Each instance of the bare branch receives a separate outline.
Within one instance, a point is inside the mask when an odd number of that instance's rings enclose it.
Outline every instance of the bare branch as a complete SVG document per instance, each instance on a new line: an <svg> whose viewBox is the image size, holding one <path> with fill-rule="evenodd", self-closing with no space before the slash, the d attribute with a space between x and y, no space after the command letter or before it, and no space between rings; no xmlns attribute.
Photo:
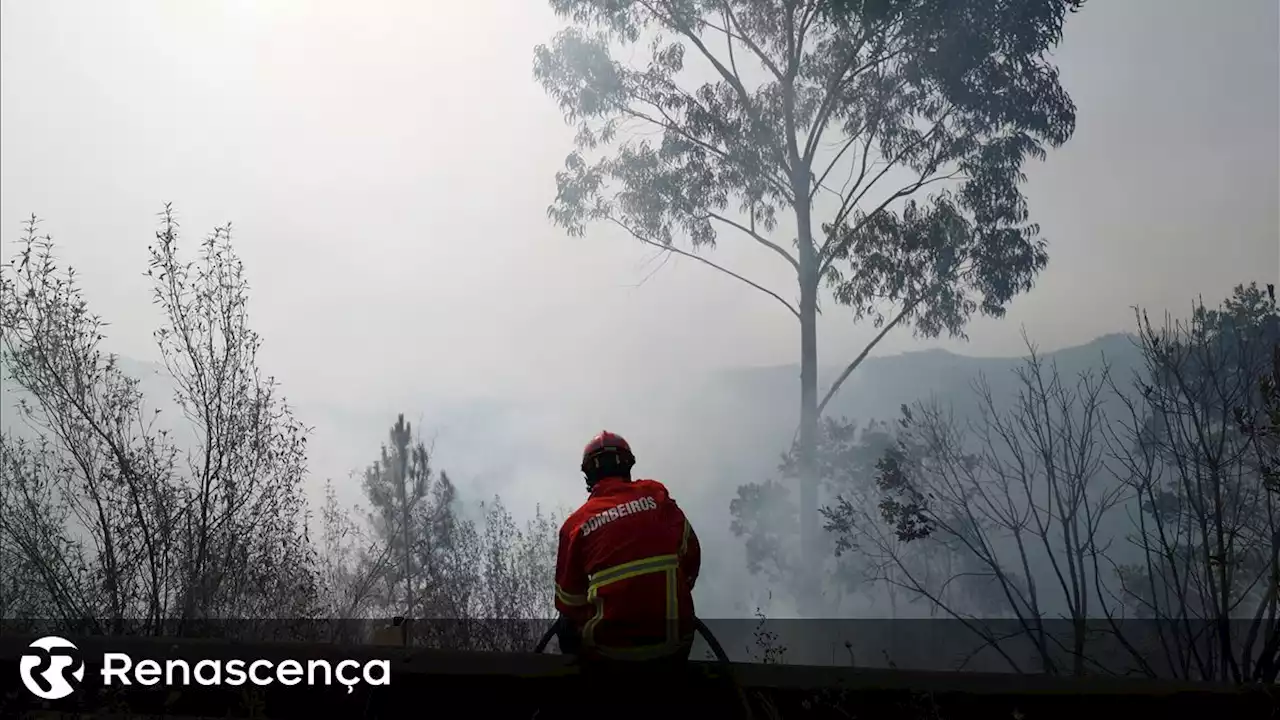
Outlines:
<svg viewBox="0 0 1280 720"><path fill-rule="evenodd" d="M607 219L626 231L641 242L662 250L695 260L743 283L773 298L783 305L794 317L799 318L799 313L793 305L774 292L732 271L701 256L670 245L654 241L646 237L615 217L609 216Z"/></svg>
<svg viewBox="0 0 1280 720"><path fill-rule="evenodd" d="M851 361L836 379L818 404L817 412L820 417L823 413L827 405L839 390L843 383L868 355L873 348L895 327L906 317L907 317L924 298L919 299L906 303L896 316L883 326L872 341L868 343L855 359Z"/></svg>
<svg viewBox="0 0 1280 720"><path fill-rule="evenodd" d="M794 270L799 271L799 264L793 256L781 247L758 234L754 229L750 228L717 213L709 212L706 216L738 229L761 245L780 255Z"/></svg>

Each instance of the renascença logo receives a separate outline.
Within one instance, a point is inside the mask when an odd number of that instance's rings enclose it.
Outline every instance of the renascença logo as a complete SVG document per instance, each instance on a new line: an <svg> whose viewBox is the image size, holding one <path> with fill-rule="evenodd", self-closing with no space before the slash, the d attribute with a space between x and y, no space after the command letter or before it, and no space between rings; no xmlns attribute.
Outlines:
<svg viewBox="0 0 1280 720"><path fill-rule="evenodd" d="M56 700L69 696L78 688L84 677L84 663L77 646L69 641L57 636L45 636L31 643L28 652L21 657L19 668L22 681L28 690L41 699Z"/></svg>
<svg viewBox="0 0 1280 720"><path fill-rule="evenodd" d="M276 663L263 659L247 661L241 659L219 660L208 659L191 662L181 659L168 659L162 662L150 659L135 660L127 654L107 652L102 655L101 677L103 685L184 686L193 684L207 686L272 685L344 685L350 694L358 684L390 685L390 666L388 660L372 660L362 663L349 659L335 663L314 659L305 662L288 659ZM61 637L47 636L32 642L20 661L20 672L23 683L34 695L46 700L59 700L78 690L85 676L85 665L78 646Z"/></svg>

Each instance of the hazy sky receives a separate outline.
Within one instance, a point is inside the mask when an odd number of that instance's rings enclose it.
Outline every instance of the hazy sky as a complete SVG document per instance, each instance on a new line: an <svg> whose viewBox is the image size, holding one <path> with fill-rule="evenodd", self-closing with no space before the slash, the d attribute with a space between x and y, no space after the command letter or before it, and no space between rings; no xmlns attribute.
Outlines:
<svg viewBox="0 0 1280 720"><path fill-rule="evenodd" d="M601 230L570 239L545 219L556 172L571 147L571 131L532 76L532 50L560 27L545 3L529 0L306 2L90 2L3 0L0 106L0 224L7 252L29 213L36 213L80 274L92 307L110 321L110 349L145 360L156 357L150 334L156 320L143 274L159 208L174 201L191 245L216 224L232 220L253 282L252 321L265 338L264 364L294 396L342 404L412 392L491 396L520 392L596 407L556 420L571 437L608 421L608 387L660 388L681 369L794 362L799 328L773 301L689 261L671 263L638 288L654 264L644 246ZM975 323L970 344L931 343L978 355L1017 354L1022 323L1047 348L1077 344L1131 326L1131 305L1187 307L1196 292L1215 302L1236 282L1280 277L1280 76L1277 71L1279 14L1275 0L1094 0L1070 21L1059 57L1064 81L1079 107L1078 131L1069 146L1029 169L1032 211L1051 243L1051 263L1033 293L1016 301L1006 321ZM766 254L725 241L717 259L795 296L787 270ZM871 334L829 312L820 341L824 364L848 359ZM880 354L918 347L902 332L883 344Z"/></svg>
<svg viewBox="0 0 1280 720"><path fill-rule="evenodd" d="M112 348L139 357L154 356L149 334L154 321L142 272L157 210L174 201L192 243L216 223L234 221L255 289L252 310L271 369L301 391L385 387L408 373L429 386L482 390L625 377L652 383L678 367L783 363L795 360L797 328L774 302L690 262L673 262L638 289L651 264L646 248L602 231L570 240L544 218L571 134L532 76L532 48L554 35L559 23L544 3L527 0L468 0L464 2L87 2L4 0L1 177L4 238L15 239L23 218L34 211L80 270L92 305L112 322ZM1016 302L1007 322L975 324L966 352L987 355L1017 353L1021 322L1047 347L1070 345L1129 326L1131 304L1184 306L1195 291L1216 299L1237 281L1280 275L1277 12L1275 0L1096 0L1070 20L1060 58L1064 81L1080 108L1078 132L1069 146L1029 170L1032 210L1051 242L1052 263L1034 293ZM851 352L868 334L832 317L822 337L822 357L833 362ZM753 273L758 266L791 297L786 275L769 257L724 246L720 258ZM909 349L910 336L899 334L882 351ZM591 337L610 336L604 351Z"/></svg>

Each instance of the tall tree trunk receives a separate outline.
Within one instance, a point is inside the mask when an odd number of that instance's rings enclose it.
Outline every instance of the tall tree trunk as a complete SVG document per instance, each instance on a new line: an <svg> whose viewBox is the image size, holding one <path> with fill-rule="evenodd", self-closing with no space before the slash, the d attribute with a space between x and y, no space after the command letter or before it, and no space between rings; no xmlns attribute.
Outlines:
<svg viewBox="0 0 1280 720"><path fill-rule="evenodd" d="M411 616L413 611L412 584L412 574L410 558L407 496L402 464L400 489L402 536L405 592L405 607L406 617Z"/></svg>
<svg viewBox="0 0 1280 720"><path fill-rule="evenodd" d="M401 415L396 430L397 455L396 460L397 485L400 505L405 591L405 620L401 628L406 646L410 644L410 639L408 622L413 616L413 589L410 547L408 468L408 458L410 433Z"/></svg>
<svg viewBox="0 0 1280 720"><path fill-rule="evenodd" d="M818 497L817 448L818 432L817 341L816 318L817 311L818 259L812 238L810 206L807 201L807 177L805 183L794 183L797 200L795 207L798 228L801 344L801 397L798 457L800 486L799 519L801 534L801 568L799 613L805 617L817 617L821 612L821 586L819 569L821 565L821 530L818 523Z"/></svg>

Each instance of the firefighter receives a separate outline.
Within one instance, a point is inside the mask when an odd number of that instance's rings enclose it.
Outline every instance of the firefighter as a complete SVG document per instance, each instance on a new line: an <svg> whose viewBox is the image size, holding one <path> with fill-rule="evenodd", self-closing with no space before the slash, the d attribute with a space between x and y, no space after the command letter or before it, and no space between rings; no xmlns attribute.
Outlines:
<svg viewBox="0 0 1280 720"><path fill-rule="evenodd" d="M700 545L691 525L664 485L654 480L630 478L635 459L629 444L619 435L604 430L584 447L581 466L590 498L566 520L560 530L555 583L555 604L560 614L560 651L588 660L646 661L647 666L687 661L694 636L694 610L692 593L700 568Z"/></svg>

